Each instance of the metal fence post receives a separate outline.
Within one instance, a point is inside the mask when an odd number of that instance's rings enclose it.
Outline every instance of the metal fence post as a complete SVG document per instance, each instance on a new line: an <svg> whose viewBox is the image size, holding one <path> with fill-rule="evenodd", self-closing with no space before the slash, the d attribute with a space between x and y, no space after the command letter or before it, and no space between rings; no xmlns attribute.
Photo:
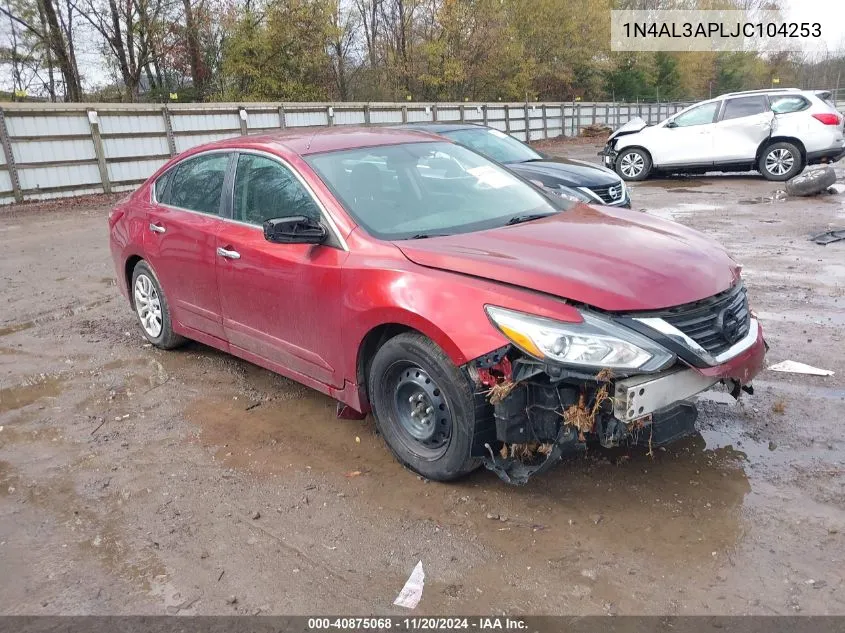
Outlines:
<svg viewBox="0 0 845 633"><path fill-rule="evenodd" d="M403 104L401 107L401 117L402 123L407 123L408 119L408 114L407 107L408 106Z"/></svg>
<svg viewBox="0 0 845 633"><path fill-rule="evenodd" d="M579 136L581 129L581 103L576 104L576 115L575 122L576 122L573 136Z"/></svg>
<svg viewBox="0 0 845 633"><path fill-rule="evenodd" d="M334 124L334 107L331 105L327 105L326 108L327 125L331 128Z"/></svg>
<svg viewBox="0 0 845 633"><path fill-rule="evenodd" d="M486 127L488 124L488 103L487 105L486 103L482 105L482 117L483 123Z"/></svg>
<svg viewBox="0 0 845 633"><path fill-rule="evenodd" d="M169 152L171 157L177 154L171 119L169 110L166 106L162 108L162 114L164 121L165 129Z"/></svg>
<svg viewBox="0 0 845 633"><path fill-rule="evenodd" d="M370 125L371 123L371 119L370 104L368 103L363 106L364 121L366 125Z"/></svg>
<svg viewBox="0 0 845 633"><path fill-rule="evenodd" d="M284 105L279 105L278 109L279 119L279 125L280 129L286 129L285 110Z"/></svg>
<svg viewBox="0 0 845 633"><path fill-rule="evenodd" d="M432 118L433 122L437 122L438 120L438 114L437 105L435 102L431 107L432 114Z"/></svg>
<svg viewBox="0 0 845 633"><path fill-rule="evenodd" d="M245 108L238 106L238 113L240 126L240 130L242 135L248 135L247 116L247 112Z"/></svg>
<svg viewBox="0 0 845 633"><path fill-rule="evenodd" d="M530 141L530 121L529 104L526 100L524 111L525 136L526 143Z"/></svg>
<svg viewBox="0 0 845 633"><path fill-rule="evenodd" d="M544 139L549 139L549 132L547 116L547 107L544 102L542 105L542 113L543 131Z"/></svg>
<svg viewBox="0 0 845 633"><path fill-rule="evenodd" d="M104 193L111 193L111 185L108 173L108 169L101 136L99 126L98 114L96 110L88 110L87 112L93 144L98 165L99 172Z"/></svg>
<svg viewBox="0 0 845 633"><path fill-rule="evenodd" d="M509 104L505 104L504 107L505 117L505 121L506 133L510 133L511 129L510 122L510 108Z"/></svg>
<svg viewBox="0 0 845 633"><path fill-rule="evenodd" d="M12 149L11 143L5 119L5 114L2 108L0 108L0 144L2 144L5 160L11 183L15 201L19 203L23 201L23 196Z"/></svg>

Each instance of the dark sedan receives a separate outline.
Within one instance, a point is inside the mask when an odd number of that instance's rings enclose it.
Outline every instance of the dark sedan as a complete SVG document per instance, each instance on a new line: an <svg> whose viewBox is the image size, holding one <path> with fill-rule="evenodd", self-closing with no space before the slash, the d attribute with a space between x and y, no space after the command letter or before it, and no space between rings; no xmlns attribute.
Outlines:
<svg viewBox="0 0 845 633"><path fill-rule="evenodd" d="M444 136L502 164L527 179L540 182L546 187L554 191L560 191L564 197L576 197L584 202L630 208L631 202L627 188L622 179L613 171L604 167L577 160L547 156L499 130L481 125L461 123L422 123L401 126L407 129L414 129Z"/></svg>

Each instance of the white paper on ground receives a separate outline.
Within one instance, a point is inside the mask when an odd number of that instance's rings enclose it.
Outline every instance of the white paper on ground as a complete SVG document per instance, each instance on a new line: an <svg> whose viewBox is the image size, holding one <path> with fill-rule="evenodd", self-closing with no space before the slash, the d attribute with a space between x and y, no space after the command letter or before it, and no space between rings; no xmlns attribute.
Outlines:
<svg viewBox="0 0 845 633"><path fill-rule="evenodd" d="M425 576L421 560L419 561L412 571L408 579L393 604L410 609L416 608L422 596Z"/></svg>
<svg viewBox="0 0 845 633"><path fill-rule="evenodd" d="M833 371L818 368L798 362L789 360L786 360L771 366L767 368L772 371L823 376L830 376L835 375Z"/></svg>

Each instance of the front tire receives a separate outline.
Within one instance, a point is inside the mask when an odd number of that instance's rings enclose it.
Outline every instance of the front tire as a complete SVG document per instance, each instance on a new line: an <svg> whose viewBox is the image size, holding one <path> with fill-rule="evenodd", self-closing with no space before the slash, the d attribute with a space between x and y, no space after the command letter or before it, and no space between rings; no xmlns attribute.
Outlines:
<svg viewBox="0 0 845 633"><path fill-rule="evenodd" d="M615 170L621 178L627 181L641 181L646 179L650 174L652 167L652 162L648 153L644 150L640 148L630 148L622 151L618 156L615 165Z"/></svg>
<svg viewBox="0 0 845 633"><path fill-rule="evenodd" d="M769 181L786 181L800 173L803 168L803 161L800 150L794 144L787 142L776 142L765 148L758 161L758 171Z"/></svg>
<svg viewBox="0 0 845 633"><path fill-rule="evenodd" d="M371 364L368 379L369 397L377 427L391 451L400 463L427 479L445 481L456 479L476 469L481 463L470 455L475 424L475 395L470 381L437 345L421 334L408 332L390 339L377 351Z"/></svg>
<svg viewBox="0 0 845 633"><path fill-rule="evenodd" d="M173 349L183 344L186 339L173 332L168 303L157 277L150 266L144 261L140 261L133 270L130 291L132 298L132 305L144 336L151 344L162 349Z"/></svg>

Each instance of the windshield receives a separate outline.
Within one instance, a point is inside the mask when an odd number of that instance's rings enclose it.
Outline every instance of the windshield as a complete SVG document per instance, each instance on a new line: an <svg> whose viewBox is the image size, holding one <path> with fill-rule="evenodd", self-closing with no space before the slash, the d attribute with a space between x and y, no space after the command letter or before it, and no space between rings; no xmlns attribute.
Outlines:
<svg viewBox="0 0 845 633"><path fill-rule="evenodd" d="M479 128L477 129L463 129L444 132L444 135L469 148L489 158L502 163L517 163L535 160L541 160L542 156L527 146L510 136L498 130L490 128Z"/></svg>
<svg viewBox="0 0 845 633"><path fill-rule="evenodd" d="M396 240L462 233L491 228L555 213L570 206L569 202L544 195L506 170L462 146L445 142L420 142L316 154L304 157L357 222L371 234L381 239Z"/></svg>

